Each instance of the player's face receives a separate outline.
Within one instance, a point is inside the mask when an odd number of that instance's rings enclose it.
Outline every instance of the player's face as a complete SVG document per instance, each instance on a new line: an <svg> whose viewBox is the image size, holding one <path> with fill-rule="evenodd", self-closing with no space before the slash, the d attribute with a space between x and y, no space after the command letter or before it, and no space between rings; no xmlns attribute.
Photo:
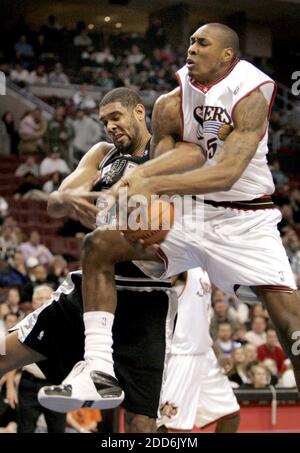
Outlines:
<svg viewBox="0 0 300 453"><path fill-rule="evenodd" d="M190 45L188 49L187 61L186 64L188 69L188 73L191 78L201 83L209 83L214 81L219 74L227 60L228 54L228 50L224 48L221 37L216 29L211 28L207 26L203 26L196 31L190 38Z"/></svg>
<svg viewBox="0 0 300 453"><path fill-rule="evenodd" d="M118 149L122 152L132 152L134 145L137 141L137 137L139 136L140 126L135 108L123 106L120 102L113 102L100 108L100 119L104 124L106 132L116 147Z"/></svg>

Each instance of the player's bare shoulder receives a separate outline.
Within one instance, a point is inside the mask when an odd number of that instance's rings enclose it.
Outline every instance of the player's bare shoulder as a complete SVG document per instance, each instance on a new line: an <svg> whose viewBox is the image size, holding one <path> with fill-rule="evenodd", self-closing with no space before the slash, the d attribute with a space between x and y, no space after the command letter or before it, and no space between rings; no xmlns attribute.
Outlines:
<svg viewBox="0 0 300 453"><path fill-rule="evenodd" d="M157 100L154 106L152 121L153 121L153 128L160 131L171 134L174 136L180 136L181 128L180 117L181 105L181 101L180 88L177 88L166 94L161 95Z"/></svg>

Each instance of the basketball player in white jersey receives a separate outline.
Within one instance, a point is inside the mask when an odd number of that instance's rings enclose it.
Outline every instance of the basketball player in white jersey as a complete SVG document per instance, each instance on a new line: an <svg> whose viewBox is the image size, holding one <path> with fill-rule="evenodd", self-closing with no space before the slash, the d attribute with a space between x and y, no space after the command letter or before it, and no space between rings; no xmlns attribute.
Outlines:
<svg viewBox="0 0 300 453"><path fill-rule="evenodd" d="M167 358L161 395L159 416L157 422L158 427L165 427L172 430L191 430L195 425L202 428L217 421L216 432L236 432L239 424L239 406L228 379L223 373L212 348L213 342L209 333L209 319L208 314L211 302L211 286L207 273L200 268L195 268L181 275L176 281L174 287L178 295L178 305L176 323L170 347L170 351Z"/></svg>
<svg viewBox="0 0 300 453"><path fill-rule="evenodd" d="M122 185L127 186L128 196L139 194L149 197L153 194L204 195L204 228L199 232L175 224L160 248L159 254L150 256L151 250L147 255L120 241L115 232L98 230L87 236L83 248L84 298L89 309L104 321L97 324L97 331L101 331L101 352L98 347L97 359L76 378L76 386L81 387L80 380L88 380L91 369L105 370L109 374L112 368L111 341L111 320L116 307L116 293L114 285L114 263L125 260L153 260L141 267L149 276L162 277L176 275L190 268L201 266L206 269L213 284L227 292L234 292L240 297L248 293L264 302L287 355L292 361L298 387L300 390L300 356L298 346L300 334L300 305L296 295L294 278L276 226L281 217L279 210L275 209L270 196L275 188L266 161L268 120L275 92L275 82L250 63L238 59L239 41L235 32L223 24L208 24L198 29L191 37L186 64L177 74L181 87L160 97L154 108L152 124L153 132L152 146L155 159L141 166L122 179ZM113 116L107 116L105 124L110 133L125 143L129 139ZM116 197L120 186L120 182L109 192ZM189 142L177 149L176 143L181 140ZM96 279L93 271L96 265L98 271ZM86 253L90 260L84 259Z"/></svg>

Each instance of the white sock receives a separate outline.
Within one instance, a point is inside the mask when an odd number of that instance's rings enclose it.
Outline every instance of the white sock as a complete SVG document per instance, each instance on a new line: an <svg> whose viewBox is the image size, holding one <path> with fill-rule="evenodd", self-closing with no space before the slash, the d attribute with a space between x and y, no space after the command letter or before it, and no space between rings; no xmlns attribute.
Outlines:
<svg viewBox="0 0 300 453"><path fill-rule="evenodd" d="M115 377L113 365L112 350L113 339L112 338L112 328L114 317L112 313L101 311L92 311L84 313L85 335L85 352L84 359L87 361L92 361L94 369L105 372Z"/></svg>

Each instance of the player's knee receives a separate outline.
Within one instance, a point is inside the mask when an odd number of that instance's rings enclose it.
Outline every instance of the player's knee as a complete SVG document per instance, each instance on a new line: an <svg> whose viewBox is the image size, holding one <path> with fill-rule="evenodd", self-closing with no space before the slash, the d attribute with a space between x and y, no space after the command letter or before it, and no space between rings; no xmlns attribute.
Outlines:
<svg viewBox="0 0 300 453"><path fill-rule="evenodd" d="M134 415L131 419L128 425L128 431L131 433L147 433L156 432L156 430L155 419L142 415Z"/></svg>
<svg viewBox="0 0 300 453"><path fill-rule="evenodd" d="M110 242L106 236L104 231L96 230L86 235L83 241L82 246L82 255L83 259L88 258L90 259L95 256L101 256L102 259L109 254L109 250L111 245Z"/></svg>

